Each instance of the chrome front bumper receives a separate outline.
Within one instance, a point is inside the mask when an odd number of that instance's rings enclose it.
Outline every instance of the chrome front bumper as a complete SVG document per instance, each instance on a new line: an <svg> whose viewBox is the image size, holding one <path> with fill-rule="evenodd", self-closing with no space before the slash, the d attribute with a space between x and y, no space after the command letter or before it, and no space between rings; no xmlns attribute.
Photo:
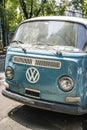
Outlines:
<svg viewBox="0 0 87 130"><path fill-rule="evenodd" d="M57 112L70 114L77 115L81 115L87 113L87 108L86 110L81 108L82 107L69 105L64 104L56 103L45 101L40 100L38 99L34 99L20 95L5 89L6 88L3 88L2 93L3 95L9 98L22 103L30 106L42 109L44 109Z"/></svg>

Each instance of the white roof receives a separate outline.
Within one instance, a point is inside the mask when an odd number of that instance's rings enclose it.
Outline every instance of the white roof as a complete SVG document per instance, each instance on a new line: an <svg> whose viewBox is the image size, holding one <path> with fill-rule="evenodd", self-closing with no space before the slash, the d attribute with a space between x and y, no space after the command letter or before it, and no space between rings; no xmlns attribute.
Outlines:
<svg viewBox="0 0 87 130"><path fill-rule="evenodd" d="M26 20L22 22L23 24L23 22L36 21L50 20L57 21L65 21L78 23L83 24L87 26L87 19L75 17L63 16L43 16L41 17L37 17L29 19Z"/></svg>

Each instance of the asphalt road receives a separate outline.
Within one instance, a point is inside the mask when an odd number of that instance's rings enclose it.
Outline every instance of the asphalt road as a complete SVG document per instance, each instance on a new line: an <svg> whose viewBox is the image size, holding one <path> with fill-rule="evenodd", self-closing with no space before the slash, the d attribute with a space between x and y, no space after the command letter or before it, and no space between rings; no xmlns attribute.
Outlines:
<svg viewBox="0 0 87 130"><path fill-rule="evenodd" d="M3 88L4 87L3 82L5 79L4 73L1 71L0 76L0 130L87 130L87 114L86 114L82 116L74 116L65 114L57 113L49 111L42 110L33 108L22 104L9 99L3 96L1 92ZM0 68L2 68L1 70L5 70L3 68L4 67L2 62L0 62Z"/></svg>

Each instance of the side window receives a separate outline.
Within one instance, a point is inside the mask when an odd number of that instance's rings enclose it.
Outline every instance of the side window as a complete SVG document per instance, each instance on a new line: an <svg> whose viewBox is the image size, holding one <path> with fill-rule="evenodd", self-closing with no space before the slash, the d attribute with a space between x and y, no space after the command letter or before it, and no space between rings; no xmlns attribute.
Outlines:
<svg viewBox="0 0 87 130"><path fill-rule="evenodd" d="M86 31L86 41L83 47L83 51L86 52L87 52L87 28Z"/></svg>
<svg viewBox="0 0 87 130"><path fill-rule="evenodd" d="M77 45L79 49L83 50L84 52L87 47L87 31L85 27L86 26L80 25L78 27L78 38L77 42L78 40L78 45Z"/></svg>

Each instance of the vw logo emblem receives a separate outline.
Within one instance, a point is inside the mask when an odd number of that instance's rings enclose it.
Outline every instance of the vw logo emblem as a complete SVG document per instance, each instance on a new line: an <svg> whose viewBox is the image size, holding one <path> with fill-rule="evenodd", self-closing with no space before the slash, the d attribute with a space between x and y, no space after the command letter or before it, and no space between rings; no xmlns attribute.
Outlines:
<svg viewBox="0 0 87 130"><path fill-rule="evenodd" d="M39 80L40 76L39 72L36 68L32 67L28 68L30 69L27 69L26 73L26 77L29 82L31 83L35 83Z"/></svg>

